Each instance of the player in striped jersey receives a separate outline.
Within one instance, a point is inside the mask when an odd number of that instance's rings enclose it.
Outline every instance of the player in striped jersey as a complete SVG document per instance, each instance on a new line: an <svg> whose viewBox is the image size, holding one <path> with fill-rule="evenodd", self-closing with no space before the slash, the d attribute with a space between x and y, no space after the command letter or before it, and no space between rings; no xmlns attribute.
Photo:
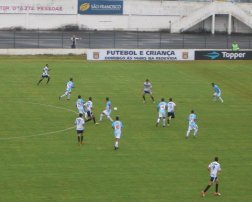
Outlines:
<svg viewBox="0 0 252 202"><path fill-rule="evenodd" d="M221 172L221 167L218 161L218 157L215 157L213 162L211 162L208 166L208 170L210 174L210 180L208 184L204 190L204 191L201 192L201 195L204 197L208 189L215 183L215 190L214 194L215 196L219 196L221 195L218 191L219 181L217 177L218 173Z"/></svg>
<svg viewBox="0 0 252 202"><path fill-rule="evenodd" d="M94 116L92 111L93 107L92 97L89 97L89 100L84 104L86 113L87 114L87 118L86 122L91 121L89 120L93 120L94 124L97 124L95 118L95 116Z"/></svg>
<svg viewBox="0 0 252 202"><path fill-rule="evenodd" d="M50 71L48 64L47 63L43 69L43 72L41 76L41 78L38 82L37 85L39 85L42 81L43 80L46 78L47 78L47 80L46 84L48 84L50 80L50 77L48 72Z"/></svg>
<svg viewBox="0 0 252 202"><path fill-rule="evenodd" d="M143 92L143 96L142 94L143 99L143 103L147 102L146 101L145 95L148 94L149 94L154 104L154 101L155 103L154 98L152 94L152 85L148 79L146 79L146 82L145 80L143 87L144 85Z"/></svg>
<svg viewBox="0 0 252 202"><path fill-rule="evenodd" d="M167 104L168 117L167 122L168 122L168 126L169 126L172 118L175 118L175 109L176 105L172 100L172 98L169 98L169 102Z"/></svg>
<svg viewBox="0 0 252 202"><path fill-rule="evenodd" d="M83 118L81 117L84 115L80 114L79 115L78 119L77 117L74 124L76 125L76 129L78 142L79 144L83 144L83 140L84 126L85 122Z"/></svg>

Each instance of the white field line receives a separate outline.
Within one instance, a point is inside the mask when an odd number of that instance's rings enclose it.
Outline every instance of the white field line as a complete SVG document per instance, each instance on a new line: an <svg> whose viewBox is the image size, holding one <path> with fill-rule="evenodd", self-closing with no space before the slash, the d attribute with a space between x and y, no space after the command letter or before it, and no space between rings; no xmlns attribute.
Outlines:
<svg viewBox="0 0 252 202"><path fill-rule="evenodd" d="M4 140L19 139L31 137L40 136L44 136L53 134L62 132L70 130L76 127L74 126L72 127L67 128L60 130L54 131L43 133L31 135L24 136L20 136L8 137L0 138L0 140ZM38 105L43 106L59 109L60 109L78 114L76 111L69 109L61 107L56 107L58 106L44 104L31 102L21 102L24 103Z"/></svg>

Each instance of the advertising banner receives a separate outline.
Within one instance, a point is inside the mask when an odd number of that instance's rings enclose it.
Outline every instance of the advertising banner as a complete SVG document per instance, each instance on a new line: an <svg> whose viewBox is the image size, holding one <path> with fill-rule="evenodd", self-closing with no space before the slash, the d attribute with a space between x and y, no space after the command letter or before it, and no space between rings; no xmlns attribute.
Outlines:
<svg viewBox="0 0 252 202"><path fill-rule="evenodd" d="M195 51L195 60L252 60L252 51L239 51L235 52L231 51L220 51L210 50L208 51Z"/></svg>
<svg viewBox="0 0 252 202"><path fill-rule="evenodd" d="M171 61L190 60L194 60L194 50L185 50L179 49L175 50L159 49L102 49L92 50L92 49L87 51L87 60L138 60L159 61Z"/></svg>
<svg viewBox="0 0 252 202"><path fill-rule="evenodd" d="M122 15L123 13L123 0L78 0L78 14L97 15Z"/></svg>
<svg viewBox="0 0 252 202"><path fill-rule="evenodd" d="M0 13L2 14L6 13L11 14L18 14L22 13L27 14L27 13L38 14L76 14L77 5L76 5L75 1L63 0L52 1L50 0L42 0L44 1L38 0L21 0L23 1L17 0L3 0L5 1L0 0Z"/></svg>

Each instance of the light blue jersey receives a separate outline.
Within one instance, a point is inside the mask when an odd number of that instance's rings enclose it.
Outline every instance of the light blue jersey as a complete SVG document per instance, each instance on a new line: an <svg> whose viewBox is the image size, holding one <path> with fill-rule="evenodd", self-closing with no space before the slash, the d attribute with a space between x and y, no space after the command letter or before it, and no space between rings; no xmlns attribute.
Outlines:
<svg viewBox="0 0 252 202"><path fill-rule="evenodd" d="M163 101L159 103L157 107L159 113L165 113L167 108L167 103Z"/></svg>
<svg viewBox="0 0 252 202"><path fill-rule="evenodd" d="M74 88L74 83L72 81L68 81L66 85L66 91L71 92L72 88Z"/></svg>
<svg viewBox="0 0 252 202"><path fill-rule="evenodd" d="M111 101L107 101L106 104L105 110L108 112L111 112Z"/></svg>
<svg viewBox="0 0 252 202"><path fill-rule="evenodd" d="M115 121L112 123L112 127L114 130L114 134L116 135L121 134L121 129L122 131L123 126L122 122L118 120L119 121Z"/></svg>
<svg viewBox="0 0 252 202"><path fill-rule="evenodd" d="M218 94L222 93L221 92L220 88L215 84L213 88L214 88L214 92Z"/></svg>
<svg viewBox="0 0 252 202"><path fill-rule="evenodd" d="M197 119L196 114L192 113L191 113L188 118L189 122L189 126L190 126L194 127L196 124L196 117Z"/></svg>
<svg viewBox="0 0 252 202"><path fill-rule="evenodd" d="M84 107L84 103L85 103L83 99L82 98L78 98L80 99L77 99L76 103L76 107L79 108L83 108Z"/></svg>

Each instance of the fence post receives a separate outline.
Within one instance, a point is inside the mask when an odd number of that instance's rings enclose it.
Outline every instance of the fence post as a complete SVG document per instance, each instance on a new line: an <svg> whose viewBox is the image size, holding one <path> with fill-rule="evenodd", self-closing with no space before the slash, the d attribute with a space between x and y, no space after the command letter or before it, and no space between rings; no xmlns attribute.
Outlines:
<svg viewBox="0 0 252 202"><path fill-rule="evenodd" d="M61 36L61 40L62 44L61 44L63 49L64 45L64 30L62 30Z"/></svg>
<svg viewBox="0 0 252 202"><path fill-rule="evenodd" d="M205 35L205 50L207 47L207 35Z"/></svg>
<svg viewBox="0 0 252 202"><path fill-rule="evenodd" d="M138 37L139 33L138 28L137 30L137 48L139 48L139 35Z"/></svg>
<svg viewBox="0 0 252 202"><path fill-rule="evenodd" d="M160 30L160 32L159 41L160 39L159 43L159 47L161 50L162 46L161 42L162 38L161 34L162 34Z"/></svg>
<svg viewBox="0 0 252 202"><path fill-rule="evenodd" d="M182 43L182 47L184 50L184 35L183 33Z"/></svg>
<svg viewBox="0 0 252 202"><path fill-rule="evenodd" d="M113 38L114 36L114 42L113 40L114 44L114 48L117 48L115 47L116 41L115 37L116 39L116 33L114 29L113 35L114 33Z"/></svg>
<svg viewBox="0 0 252 202"><path fill-rule="evenodd" d="M37 42L37 48L41 47L40 46L40 30L38 29Z"/></svg>
<svg viewBox="0 0 252 202"><path fill-rule="evenodd" d="M88 40L89 48L91 48L91 35L89 30L88 35Z"/></svg>
<svg viewBox="0 0 252 202"><path fill-rule="evenodd" d="M13 37L14 37L13 42L13 48L15 48L16 38L16 30L14 30Z"/></svg>

